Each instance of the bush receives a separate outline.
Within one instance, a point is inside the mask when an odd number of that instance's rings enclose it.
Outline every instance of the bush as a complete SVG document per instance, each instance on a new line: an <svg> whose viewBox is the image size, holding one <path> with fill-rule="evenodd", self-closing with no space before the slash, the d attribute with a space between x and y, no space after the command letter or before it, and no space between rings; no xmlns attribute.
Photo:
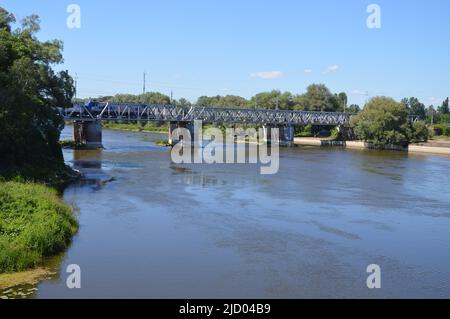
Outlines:
<svg viewBox="0 0 450 319"><path fill-rule="evenodd" d="M422 142L426 142L432 134L431 135L430 131L425 123L421 121L417 122L416 122L412 124L411 140L409 140L413 143Z"/></svg>
<svg viewBox="0 0 450 319"><path fill-rule="evenodd" d="M296 135L300 137L313 137L314 135L313 130L313 126L311 125L305 125L307 126L303 126L298 129L298 133Z"/></svg>
<svg viewBox="0 0 450 319"><path fill-rule="evenodd" d="M376 97L369 101L364 110L352 118L352 126L357 137L365 141L378 145L395 145L406 146L411 142L428 140L429 132L424 122L412 123L408 115L408 111L405 105L387 97Z"/></svg>
<svg viewBox="0 0 450 319"><path fill-rule="evenodd" d="M0 272L6 272L19 271L36 266L45 257L58 253L67 247L78 228L77 222L70 207L62 203L58 197L56 191L41 185L29 183L5 182L0 182Z"/></svg>
<svg viewBox="0 0 450 319"><path fill-rule="evenodd" d="M441 136L441 135L450 137L450 125L441 124L437 124L435 125L434 126L435 133L437 136Z"/></svg>
<svg viewBox="0 0 450 319"><path fill-rule="evenodd" d="M336 127L332 129L330 138L333 140L339 140L341 136L340 132L338 127Z"/></svg>

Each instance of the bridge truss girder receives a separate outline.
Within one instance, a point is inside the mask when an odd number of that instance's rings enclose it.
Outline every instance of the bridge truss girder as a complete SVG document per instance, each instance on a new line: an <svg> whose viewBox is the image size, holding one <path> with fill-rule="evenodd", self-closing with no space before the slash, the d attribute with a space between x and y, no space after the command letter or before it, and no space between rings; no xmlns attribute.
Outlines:
<svg viewBox="0 0 450 319"><path fill-rule="evenodd" d="M305 125L309 124L318 125L342 125L349 124L352 113L324 112L301 111L279 110L253 109L222 108L202 107L195 106L191 107L179 107L171 105L153 105L126 103L119 104L111 103L107 103L94 110L90 110L83 105L78 105L71 109L61 111L66 120L105 121L144 121L167 122L174 122L178 121L187 122L198 120L208 123L235 124L278 125Z"/></svg>

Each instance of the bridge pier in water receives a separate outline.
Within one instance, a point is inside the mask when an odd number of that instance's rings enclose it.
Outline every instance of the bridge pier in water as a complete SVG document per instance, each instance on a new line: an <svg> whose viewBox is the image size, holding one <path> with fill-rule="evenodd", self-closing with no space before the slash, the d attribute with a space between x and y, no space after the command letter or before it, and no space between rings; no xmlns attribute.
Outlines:
<svg viewBox="0 0 450 319"><path fill-rule="evenodd" d="M74 140L77 145L83 145L89 149L97 149L103 147L102 142L102 125L101 121L84 121L82 120L78 121L74 120Z"/></svg>
<svg viewBox="0 0 450 319"><path fill-rule="evenodd" d="M277 126L269 125L265 125L263 126L264 138L264 142L271 143L272 143L272 130L278 128L278 136L277 136L279 144L282 147L291 147L295 145L294 142L294 127L290 125L283 125Z"/></svg>

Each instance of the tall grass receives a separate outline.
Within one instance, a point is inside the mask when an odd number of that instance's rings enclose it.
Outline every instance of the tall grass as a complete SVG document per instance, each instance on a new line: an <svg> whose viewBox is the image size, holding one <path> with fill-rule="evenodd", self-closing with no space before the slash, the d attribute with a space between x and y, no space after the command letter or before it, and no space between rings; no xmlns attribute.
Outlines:
<svg viewBox="0 0 450 319"><path fill-rule="evenodd" d="M0 273L5 272L21 271L38 265L45 257L53 255L65 249L78 229L78 225L71 208L63 203L58 196L55 190L38 184L18 182L0 182Z"/></svg>

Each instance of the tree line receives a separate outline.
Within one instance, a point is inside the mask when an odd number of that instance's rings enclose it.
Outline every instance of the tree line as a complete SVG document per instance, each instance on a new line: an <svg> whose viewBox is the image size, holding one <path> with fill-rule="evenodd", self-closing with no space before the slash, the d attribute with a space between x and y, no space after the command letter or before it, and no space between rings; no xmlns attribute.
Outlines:
<svg viewBox="0 0 450 319"><path fill-rule="evenodd" d="M184 98L173 100L168 96L157 92L150 92L138 95L126 94L119 94L112 96L97 98L95 100L119 103L127 102L132 103L163 104L169 104L181 106L191 106L193 105L205 107L232 108L244 108L249 109L253 108L268 109L291 110L321 111L328 112L358 112L361 108L357 105L347 105L348 101L347 93L342 92L334 95L324 84L313 84L309 86L304 94L294 94L290 92L282 92L278 90L274 90L267 92L262 92L257 94L249 99L235 95L215 96L200 96L194 104ZM82 100L90 100L88 99L79 99Z"/></svg>
<svg viewBox="0 0 450 319"><path fill-rule="evenodd" d="M184 98L173 100L167 95L157 92L150 92L143 94L136 95L130 94L119 94L111 96L96 98L78 99L78 101L96 100L101 101L108 101L118 103L140 103L153 104L174 105L186 107L194 105L204 107L233 108L241 108L252 109L250 108L289 110L335 112L341 112L356 113L360 112L362 108L356 104L348 105L348 97L345 92L337 93L333 93L323 84L313 84L307 87L305 94L297 94L275 90L259 93L248 99L240 96L232 95L201 96L193 103ZM450 123L449 97L445 99L440 106L436 107L432 105L427 107L417 97L403 98L400 103L406 108L408 115L416 117L431 124L444 123Z"/></svg>

